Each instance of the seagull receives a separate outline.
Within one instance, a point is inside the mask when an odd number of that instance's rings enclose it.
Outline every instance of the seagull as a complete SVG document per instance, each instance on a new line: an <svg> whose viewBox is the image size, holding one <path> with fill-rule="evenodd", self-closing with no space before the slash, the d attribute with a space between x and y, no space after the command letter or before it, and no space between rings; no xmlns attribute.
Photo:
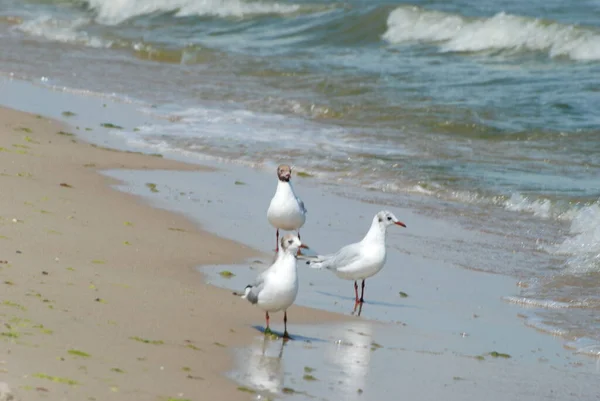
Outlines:
<svg viewBox="0 0 600 401"><path fill-rule="evenodd" d="M300 239L299 229L304 225L307 211L302 200L297 197L290 181L292 170L289 165L281 164L277 169L278 182L276 191L271 201L267 213L268 222L277 229L276 234L276 253L279 248L279 229L289 231L296 230L298 238Z"/></svg>
<svg viewBox="0 0 600 401"><path fill-rule="evenodd" d="M389 211L384 210L377 213L374 217L370 228L364 238L359 242L345 246L335 253L326 255L310 256L301 255L301 259L307 260L306 264L313 268L321 269L325 268L332 271L340 278L348 280L354 280L355 298L355 305L364 303L364 296L365 280L379 272L383 267L386 260L386 247L385 243L387 227L391 225L398 225L402 227L406 227L406 225L398 220L394 214ZM362 288L360 300L358 297L358 289L357 280L362 280Z"/></svg>
<svg viewBox="0 0 600 401"><path fill-rule="evenodd" d="M241 298L246 299L251 303L257 305L265 311L266 325L265 334L273 333L269 326L269 312L273 312L284 311L284 338L290 338L287 329L287 310L294 302L296 298L298 290L298 281L296 264L297 258L300 248L309 248L300 242L300 238L291 234L287 234L281 238L281 250L278 252L277 257L273 264L259 275L253 284L246 286L244 294Z"/></svg>

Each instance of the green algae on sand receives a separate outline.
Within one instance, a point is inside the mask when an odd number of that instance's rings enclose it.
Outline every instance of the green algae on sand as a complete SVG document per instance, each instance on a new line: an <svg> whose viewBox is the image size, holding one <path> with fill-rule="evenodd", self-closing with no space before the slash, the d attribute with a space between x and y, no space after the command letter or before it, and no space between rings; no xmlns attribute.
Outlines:
<svg viewBox="0 0 600 401"><path fill-rule="evenodd" d="M306 178L310 178L315 176L311 174L306 172L301 171L296 173L296 175L299 177Z"/></svg>
<svg viewBox="0 0 600 401"><path fill-rule="evenodd" d="M99 125L105 128L114 129L123 129L123 127L118 125L116 125L112 123L102 123Z"/></svg>
<svg viewBox="0 0 600 401"><path fill-rule="evenodd" d="M156 193L160 191L157 188L157 184L153 183L148 183L144 184L149 188L151 192L155 192Z"/></svg>
<svg viewBox="0 0 600 401"><path fill-rule="evenodd" d="M69 350L68 349L68 354L80 357L87 358L91 357L91 355L85 352L79 350L73 349Z"/></svg>
<svg viewBox="0 0 600 401"><path fill-rule="evenodd" d="M507 358L511 358L512 357L508 354L504 353L500 353L496 351L492 351L489 355L495 358L500 358L498 357L509 359Z"/></svg>
<svg viewBox="0 0 600 401"><path fill-rule="evenodd" d="M151 340L142 338L137 336L132 336L134 337L130 337L130 339L136 341L148 344L159 345L161 345L165 343L161 340Z"/></svg>
<svg viewBox="0 0 600 401"><path fill-rule="evenodd" d="M32 375L32 377L50 380L51 381L57 383L72 385L74 386L79 384L77 381L70 379L62 377L48 375L43 373L36 373Z"/></svg>
<svg viewBox="0 0 600 401"><path fill-rule="evenodd" d="M244 392L252 394L256 394L256 391L248 387L244 386L239 386L237 387L238 391Z"/></svg>

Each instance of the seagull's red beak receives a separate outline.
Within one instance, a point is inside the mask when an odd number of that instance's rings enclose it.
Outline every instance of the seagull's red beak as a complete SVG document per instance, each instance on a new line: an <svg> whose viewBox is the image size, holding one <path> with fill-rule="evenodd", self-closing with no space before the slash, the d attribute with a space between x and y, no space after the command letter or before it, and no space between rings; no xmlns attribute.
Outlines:
<svg viewBox="0 0 600 401"><path fill-rule="evenodd" d="M299 247L298 252L297 250L297 255L299 255L306 256L304 255L303 255L301 250L304 249L308 249L310 248L306 245L302 244Z"/></svg>
<svg viewBox="0 0 600 401"><path fill-rule="evenodd" d="M404 227L405 227L407 226L403 223L399 221L395 222L394 224Z"/></svg>

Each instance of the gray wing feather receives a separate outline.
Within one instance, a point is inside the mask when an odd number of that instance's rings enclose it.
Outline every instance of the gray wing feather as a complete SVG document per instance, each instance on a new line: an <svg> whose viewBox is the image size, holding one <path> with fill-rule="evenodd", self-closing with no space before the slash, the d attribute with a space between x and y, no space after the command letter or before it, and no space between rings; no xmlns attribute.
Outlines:
<svg viewBox="0 0 600 401"><path fill-rule="evenodd" d="M303 201L299 198L297 198L298 203L303 213L307 213L307 210Z"/></svg>
<svg viewBox="0 0 600 401"><path fill-rule="evenodd" d="M357 248L357 244L351 244L342 248L337 252L333 254L318 256L313 259L307 258L307 264L315 268L324 268L332 270L336 270L351 264L360 258L360 253Z"/></svg>
<svg viewBox="0 0 600 401"><path fill-rule="evenodd" d="M254 283L246 287L245 295L244 296L247 300L253 304L257 304L259 294L264 287L264 278L266 271L258 275Z"/></svg>
<svg viewBox="0 0 600 401"><path fill-rule="evenodd" d="M258 295L260 291L260 289L256 287L250 287L250 291L246 294L246 298L250 303L255 304L258 302Z"/></svg>

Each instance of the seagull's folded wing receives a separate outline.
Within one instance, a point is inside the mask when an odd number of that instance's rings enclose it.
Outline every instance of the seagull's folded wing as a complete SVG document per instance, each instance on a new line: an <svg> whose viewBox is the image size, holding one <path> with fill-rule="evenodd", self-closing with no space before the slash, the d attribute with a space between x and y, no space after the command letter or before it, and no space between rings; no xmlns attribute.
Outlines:
<svg viewBox="0 0 600 401"><path fill-rule="evenodd" d="M304 203L301 199L297 197L297 200L301 210L302 210L302 213L306 214L307 212L307 210Z"/></svg>
<svg viewBox="0 0 600 401"><path fill-rule="evenodd" d="M359 245L360 244L356 243L345 246L337 252L333 254L318 256L314 259L307 262L311 267L318 268L324 268L332 270L337 270L354 263L361 257Z"/></svg>

